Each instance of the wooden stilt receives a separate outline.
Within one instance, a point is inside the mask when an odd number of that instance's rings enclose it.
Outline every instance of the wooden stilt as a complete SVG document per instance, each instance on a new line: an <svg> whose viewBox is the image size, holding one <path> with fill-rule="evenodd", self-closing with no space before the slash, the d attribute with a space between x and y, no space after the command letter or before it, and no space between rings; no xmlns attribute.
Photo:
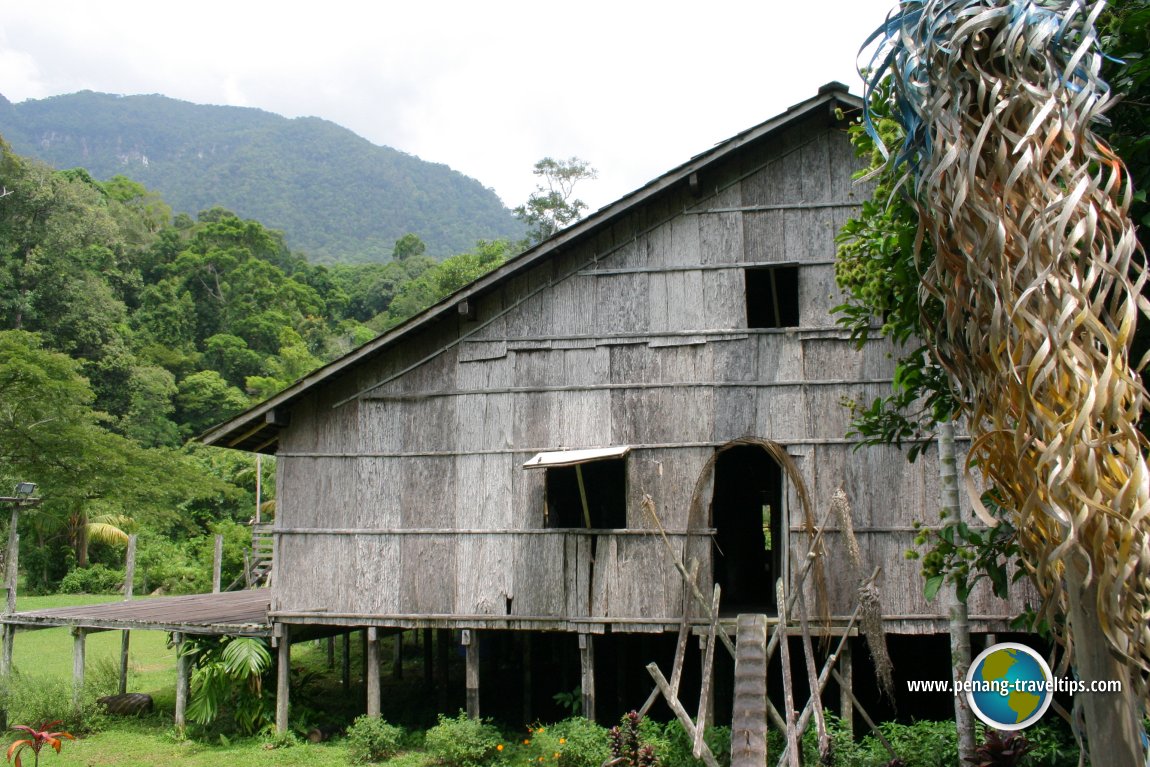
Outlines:
<svg viewBox="0 0 1150 767"><path fill-rule="evenodd" d="M394 642L394 651L392 671L392 675L394 679L402 679L403 675L404 641L404 633L402 631L395 633Z"/></svg>
<svg viewBox="0 0 1150 767"><path fill-rule="evenodd" d="M671 694L670 684L663 676L657 665L653 663L647 666L647 670L655 681L658 688L663 694L665 699L680 722L688 732L694 732L694 723L676 696ZM701 751L701 758L708 767L718 767L718 761L704 742Z"/></svg>
<svg viewBox="0 0 1150 767"><path fill-rule="evenodd" d="M15 631L16 627L10 624L4 624L2 631L2 648L0 648L0 684L3 690L7 690L12 668L12 658L14 646ZM6 694L3 699L5 703L0 703L0 732L8 729L8 712L6 706Z"/></svg>
<svg viewBox="0 0 1150 767"><path fill-rule="evenodd" d="M787 727L785 731L790 767L801 767L793 695L793 683L790 663L789 640L784 629L779 646L783 685L785 722ZM779 624L785 627L787 621L786 610L786 596L781 577L776 583L777 604L779 608Z"/></svg>
<svg viewBox="0 0 1150 767"><path fill-rule="evenodd" d="M6 571L5 584L7 592L6 613L15 613L16 606L19 546L18 524L19 512L19 503L12 503L8 545L6 556Z"/></svg>
<svg viewBox="0 0 1150 767"><path fill-rule="evenodd" d="M530 722L534 721L532 704L533 682L533 675L532 636L530 632L521 632L522 642L522 687L523 709L523 722Z"/></svg>
<svg viewBox="0 0 1150 767"><path fill-rule="evenodd" d="M361 632L361 674L360 678L366 686L368 663L369 661L368 656L368 631L366 627Z"/></svg>
<svg viewBox="0 0 1150 767"><path fill-rule="evenodd" d="M853 665L851 649L849 639L843 646L839 661L840 676L843 680L840 684L840 695L839 716L847 732L853 736L854 729L853 724L854 715L853 704L853 690L851 689L853 681Z"/></svg>
<svg viewBox="0 0 1150 767"><path fill-rule="evenodd" d="M177 673L175 697L175 725L178 731L183 731L186 726L186 711L188 699L189 683L189 661L183 654L184 635L179 632L173 632L173 641L177 655Z"/></svg>
<svg viewBox="0 0 1150 767"><path fill-rule="evenodd" d="M467 715L473 719L480 719L479 678L479 649L478 638L475 631L464 629L462 633L462 643L465 647L466 669L465 685L466 689L466 701Z"/></svg>
<svg viewBox="0 0 1150 767"><path fill-rule="evenodd" d="M449 699L449 682L450 678L449 669L450 654L452 645L451 636L452 632L448 629L437 629L436 643L437 665L435 670L438 707L440 711L446 710Z"/></svg>
<svg viewBox="0 0 1150 767"><path fill-rule="evenodd" d="M423 631L423 640L422 644L424 685L430 687L433 683L434 666L433 663L433 630L426 627Z"/></svg>
<svg viewBox="0 0 1150 767"><path fill-rule="evenodd" d="M367 645L366 659L366 712L368 716L378 718L381 712L380 661L378 631L376 627L368 627L365 632Z"/></svg>
<svg viewBox="0 0 1150 767"><path fill-rule="evenodd" d="M82 628L74 628L72 632L74 640L73 649L73 704L74 710L78 711L80 707L85 675L85 647L86 631Z"/></svg>
<svg viewBox="0 0 1150 767"><path fill-rule="evenodd" d="M284 735L288 729L290 705L290 626L286 624L278 624L282 632L278 639L278 651L276 701L276 716L275 725L277 734Z"/></svg>
<svg viewBox="0 0 1150 767"><path fill-rule="evenodd" d="M350 661L351 639L351 631L346 631L342 636L341 678L343 689L345 693L350 692L351 681L350 676Z"/></svg>
<svg viewBox="0 0 1150 767"><path fill-rule="evenodd" d="M709 717L711 681L713 677L713 665L714 647L716 639L717 621L713 621L709 627L708 634L700 639L704 647L701 669L701 679L700 698L693 742L693 756L697 759L701 758L704 745L704 735ZM712 608L712 614L717 615L719 611L720 595L720 586L716 583L714 590Z"/></svg>
<svg viewBox="0 0 1150 767"><path fill-rule="evenodd" d="M581 667L582 713L583 717L593 722L596 720L595 671L593 634L583 633L579 635L579 643Z"/></svg>
<svg viewBox="0 0 1150 767"><path fill-rule="evenodd" d="M329 636L326 641L326 645L327 667L329 671L334 670L335 666L335 636Z"/></svg>
<svg viewBox="0 0 1150 767"><path fill-rule="evenodd" d="M124 601L130 601L134 594L134 577L137 539L137 535L133 534L129 536L125 564L125 578L123 587ZM122 695L126 693L129 661L130 643L130 630L123 630L121 637L121 647L119 677L118 692Z"/></svg>
<svg viewBox="0 0 1150 767"><path fill-rule="evenodd" d="M812 708L816 724L820 760L825 761L828 757L831 745L826 726L821 698L821 691L818 685L818 673L815 666L814 652L806 612L805 600L800 588L797 594L797 606L800 623L805 665L810 693L809 702Z"/></svg>

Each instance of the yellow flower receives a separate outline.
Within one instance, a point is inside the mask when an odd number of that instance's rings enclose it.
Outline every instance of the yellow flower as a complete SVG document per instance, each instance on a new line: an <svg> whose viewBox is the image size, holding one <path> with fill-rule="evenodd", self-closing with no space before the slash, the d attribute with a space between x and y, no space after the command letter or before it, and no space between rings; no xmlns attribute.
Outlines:
<svg viewBox="0 0 1150 767"><path fill-rule="evenodd" d="M559 752L555 752L553 756L554 759L558 759L560 758L560 754Z"/></svg>
<svg viewBox="0 0 1150 767"><path fill-rule="evenodd" d="M528 739L524 739L523 744L524 745L530 745L530 740Z"/></svg>
<svg viewBox="0 0 1150 767"><path fill-rule="evenodd" d="M501 751L500 752L504 750L504 745L501 743L497 745L497 751Z"/></svg>
<svg viewBox="0 0 1150 767"><path fill-rule="evenodd" d="M563 745L566 743L566 739L564 738L560 738L559 740L559 744L562 745Z"/></svg>
<svg viewBox="0 0 1150 767"><path fill-rule="evenodd" d="M545 757L541 756L537 758L539 762L543 762Z"/></svg>

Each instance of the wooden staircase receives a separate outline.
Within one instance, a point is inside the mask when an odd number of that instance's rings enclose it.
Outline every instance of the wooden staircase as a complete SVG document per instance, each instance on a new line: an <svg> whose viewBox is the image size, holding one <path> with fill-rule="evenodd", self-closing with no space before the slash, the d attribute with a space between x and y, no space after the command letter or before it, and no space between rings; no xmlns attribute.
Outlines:
<svg viewBox="0 0 1150 767"><path fill-rule="evenodd" d="M731 767L765 766L767 757L767 670L766 666L767 630L767 616L762 614L739 614L737 622L734 702L731 735Z"/></svg>
<svg viewBox="0 0 1150 767"><path fill-rule="evenodd" d="M274 561L274 541L272 533L272 523L263 524L254 524L252 528L252 546L246 557L245 577L247 588L252 588L265 585L271 581Z"/></svg>

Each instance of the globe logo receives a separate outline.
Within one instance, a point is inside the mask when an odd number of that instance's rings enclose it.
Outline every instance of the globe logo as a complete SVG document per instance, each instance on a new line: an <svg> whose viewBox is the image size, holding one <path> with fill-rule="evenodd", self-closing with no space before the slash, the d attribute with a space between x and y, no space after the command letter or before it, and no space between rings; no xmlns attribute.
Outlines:
<svg viewBox="0 0 1150 767"><path fill-rule="evenodd" d="M1029 726L1042 717L1052 702L1055 685L1050 669L1044 659L1032 649L1022 644L1009 642L992 645L977 656L967 673L966 685L967 697L972 710L986 725L1001 730L1019 730Z"/></svg>

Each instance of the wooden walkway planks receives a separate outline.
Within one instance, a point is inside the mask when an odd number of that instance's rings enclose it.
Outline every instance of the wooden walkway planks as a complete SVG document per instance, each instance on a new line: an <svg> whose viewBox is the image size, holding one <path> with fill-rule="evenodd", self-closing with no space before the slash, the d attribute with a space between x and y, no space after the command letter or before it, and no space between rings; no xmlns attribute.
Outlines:
<svg viewBox="0 0 1150 767"><path fill-rule="evenodd" d="M165 630L188 634L270 636L272 632L268 616L271 592L267 588L241 591L155 598L31 611L0 615L0 625L9 624L24 628L41 628L68 626L90 629Z"/></svg>

